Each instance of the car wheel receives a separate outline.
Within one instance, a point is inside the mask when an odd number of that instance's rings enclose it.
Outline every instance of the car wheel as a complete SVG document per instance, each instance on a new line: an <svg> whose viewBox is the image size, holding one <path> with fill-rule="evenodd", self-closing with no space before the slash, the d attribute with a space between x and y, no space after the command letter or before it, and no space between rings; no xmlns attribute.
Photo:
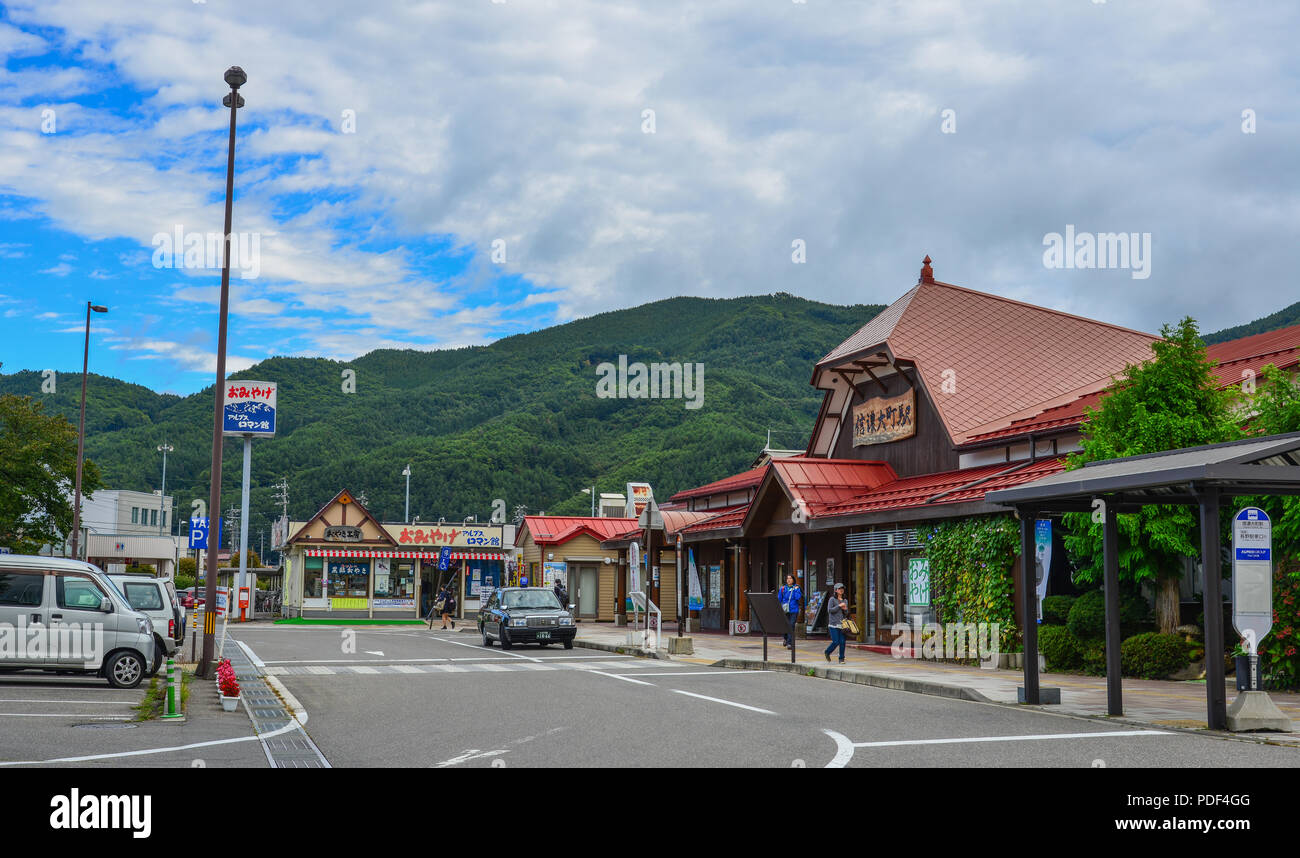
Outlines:
<svg viewBox="0 0 1300 858"><path fill-rule="evenodd" d="M157 674L161 667L163 662L163 654L165 650L165 645L160 637L155 636L154 658L146 674L147 677L151 677Z"/></svg>
<svg viewBox="0 0 1300 858"><path fill-rule="evenodd" d="M503 650L508 650L512 648L512 644L508 637L508 635L504 628L502 628L499 634L500 638L500 643Z"/></svg>
<svg viewBox="0 0 1300 858"><path fill-rule="evenodd" d="M564 648L567 650L571 650L574 645L573 639L569 639L564 641Z"/></svg>
<svg viewBox="0 0 1300 858"><path fill-rule="evenodd" d="M110 659L104 670L105 677L114 688L133 688L139 685L145 674L144 659L137 653L128 651L118 653Z"/></svg>
<svg viewBox="0 0 1300 858"><path fill-rule="evenodd" d="M482 639L483 646L487 647L491 647L492 641L487 634L484 626L480 624L479 628Z"/></svg>

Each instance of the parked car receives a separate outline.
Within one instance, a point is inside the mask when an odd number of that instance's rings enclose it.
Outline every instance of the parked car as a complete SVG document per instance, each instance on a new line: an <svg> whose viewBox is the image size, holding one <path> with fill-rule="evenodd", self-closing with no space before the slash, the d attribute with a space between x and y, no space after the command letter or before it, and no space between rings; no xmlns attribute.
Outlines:
<svg viewBox="0 0 1300 858"><path fill-rule="evenodd" d="M137 687L155 658L155 633L150 617L135 610L111 578L93 564L68 559L0 553L0 624L12 629L24 628L25 634L13 636L21 645L0 649L0 671L38 670L61 673L81 673L101 676L118 689ZM37 627L49 646L32 648L33 627Z"/></svg>
<svg viewBox="0 0 1300 858"><path fill-rule="evenodd" d="M181 648L185 633L184 615L174 589L173 581L142 575L129 575L118 573L109 573L109 578L117 585L133 608L149 616L153 624L155 633L155 656L148 672L149 677L156 674L166 657L174 655Z"/></svg>
<svg viewBox="0 0 1300 858"><path fill-rule="evenodd" d="M538 587L508 587L495 589L479 610L478 625L484 646L491 646L493 640L499 640L503 649L509 649L516 643L536 643L543 647L555 642L562 642L565 649L572 649L576 635L576 628L571 612L573 606L563 607L550 589Z"/></svg>

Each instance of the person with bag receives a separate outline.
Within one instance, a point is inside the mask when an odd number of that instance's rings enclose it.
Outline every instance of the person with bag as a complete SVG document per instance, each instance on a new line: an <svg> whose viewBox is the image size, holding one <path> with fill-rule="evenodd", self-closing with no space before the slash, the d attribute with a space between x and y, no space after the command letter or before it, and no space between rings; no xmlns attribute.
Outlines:
<svg viewBox="0 0 1300 858"><path fill-rule="evenodd" d="M781 587L778 594L778 599L786 614L792 631L797 621L802 603L802 591L795 583L795 578L793 574L786 574L786 584ZM789 648L793 646L792 632L788 631L784 636L784 647Z"/></svg>
<svg viewBox="0 0 1300 858"><path fill-rule="evenodd" d="M831 653L837 646L839 649L838 662L843 665L845 652L846 640L843 626L848 617L849 608L845 593L845 585L837 582L827 605L828 626L831 638L831 642L824 652L827 662L831 660Z"/></svg>
<svg viewBox="0 0 1300 858"><path fill-rule="evenodd" d="M567 610L569 602L568 603L569 596L562 579L557 578L553 592L559 602L561 607Z"/></svg>
<svg viewBox="0 0 1300 858"><path fill-rule="evenodd" d="M450 620L450 627L453 631L455 628L454 616L456 608L456 598L454 593L450 587L446 587L443 592L442 606L440 609L443 623L442 629L447 629Z"/></svg>

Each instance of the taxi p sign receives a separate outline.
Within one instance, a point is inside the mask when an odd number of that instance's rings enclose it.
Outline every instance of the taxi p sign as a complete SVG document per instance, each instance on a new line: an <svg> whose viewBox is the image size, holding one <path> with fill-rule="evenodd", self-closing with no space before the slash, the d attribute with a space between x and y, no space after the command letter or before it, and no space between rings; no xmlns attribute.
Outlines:
<svg viewBox="0 0 1300 858"><path fill-rule="evenodd" d="M1247 507L1236 513L1233 522L1233 625L1244 640L1249 655L1258 655L1258 642L1266 636L1271 628L1273 617L1271 540L1271 520L1261 508Z"/></svg>

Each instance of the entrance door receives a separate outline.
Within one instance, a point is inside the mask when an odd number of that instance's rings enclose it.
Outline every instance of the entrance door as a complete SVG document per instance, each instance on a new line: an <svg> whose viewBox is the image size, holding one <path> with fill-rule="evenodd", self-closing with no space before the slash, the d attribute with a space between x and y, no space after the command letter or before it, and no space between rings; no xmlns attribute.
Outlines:
<svg viewBox="0 0 1300 858"><path fill-rule="evenodd" d="M701 627L706 630L722 630L723 601L722 570L721 564L710 564L698 568L703 580L701 581L704 608L700 611Z"/></svg>
<svg viewBox="0 0 1300 858"><path fill-rule="evenodd" d="M901 615L897 610L897 601L901 588L899 584L894 550L872 552L874 572L876 579L876 639L878 643L887 644L894 640L893 625Z"/></svg>
<svg viewBox="0 0 1300 858"><path fill-rule="evenodd" d="M598 614L599 601L598 582L598 572L596 568L591 566L582 566L577 568L577 585L576 592L572 593L578 616L582 618L596 618Z"/></svg>

